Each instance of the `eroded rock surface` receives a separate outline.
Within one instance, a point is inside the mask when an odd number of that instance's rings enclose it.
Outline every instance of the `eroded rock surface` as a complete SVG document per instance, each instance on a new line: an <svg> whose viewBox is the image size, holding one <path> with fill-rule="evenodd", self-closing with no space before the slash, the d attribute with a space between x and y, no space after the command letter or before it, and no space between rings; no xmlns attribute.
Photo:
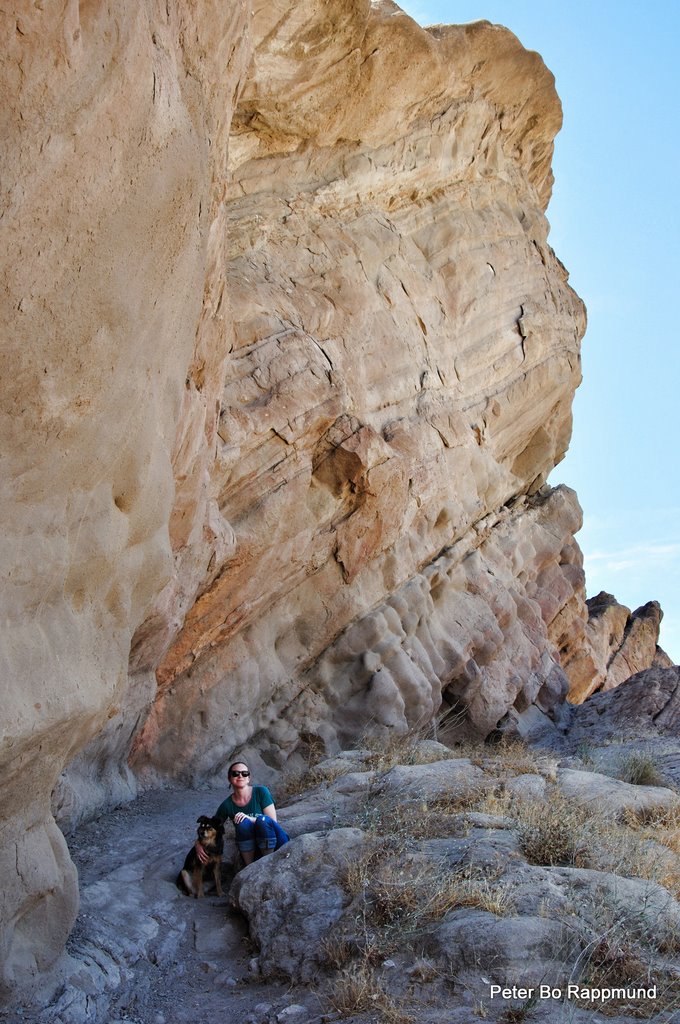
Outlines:
<svg viewBox="0 0 680 1024"><path fill-rule="evenodd" d="M597 693L582 705L571 710L569 730L569 736L571 744L583 742L601 743L616 738L620 739L676 737L680 728L680 667L673 666L669 668L654 668L638 673L610 692Z"/></svg>
<svg viewBox="0 0 680 1024"><path fill-rule="evenodd" d="M629 973L658 985L652 1000L610 997L606 1011L621 1020L654 1016L673 1006L677 957L668 944L680 920L680 906L666 886L678 885L672 846L673 822L657 828L655 841L638 825L654 807L662 817L678 794L643 786L628 786L611 778L565 766L556 774L554 762L512 745L496 752L480 747L472 753L477 796L457 782L468 761L452 753L436 764L397 765L387 772L374 772L368 791L356 784L363 754L345 755L348 774L302 796L283 814L299 815L322 798L339 817L338 826L306 835L235 876L230 898L246 916L259 949L258 968L265 978L289 977L293 984L313 984L331 1004L360 1021L371 1020L370 1005L408 1013L417 1007L419 1021L464 1020L463 1012L505 1021L510 1010L521 1012L527 997L490 1000L489 985L566 987L570 983L626 986ZM594 1004L546 1000L530 1013L537 1020L554 1020L567 1006L573 1019L599 1020ZM615 798L608 811L628 809L628 825L616 825L599 806L583 806L586 774L590 789ZM542 780L542 792L521 792L517 784L529 777ZM411 785L396 799L389 782L404 779ZM337 758L318 773L333 775L341 767ZM350 777L356 787L353 807L346 802ZM444 786L431 789L434 773ZM340 805L335 798L340 785L344 795ZM619 801L624 790L638 794Z"/></svg>
<svg viewBox="0 0 680 1024"><path fill-rule="evenodd" d="M535 701L547 710L566 693L566 681L548 637L549 623L582 575L578 550L571 535L580 514L573 493L563 488L490 518L340 634L332 640L333 619L328 609L346 597L342 586L323 595L323 618L299 606L305 595L311 603L315 584L308 582L279 605L277 615L264 616L233 644L220 645L205 664L215 685L196 692L192 684L197 668L162 696L147 726L156 740L155 757L166 772L180 769L209 772L229 759L236 743L247 743L254 734L269 763L280 764L295 750L301 735L321 736L330 749L338 748L368 727L403 730L427 722L440 705L442 687L452 701L467 704L470 722L484 735L494 728L512 704L524 708ZM385 583L366 575L367 592L377 597ZM315 659L310 656L310 644L318 637L329 646ZM261 694L262 706L254 703L253 692ZM231 650L228 675L223 661ZM193 701L189 715L184 700ZM410 546L406 536L399 548Z"/></svg>
<svg viewBox="0 0 680 1024"><path fill-rule="evenodd" d="M158 667L159 695L134 750L134 769L148 779L178 771L193 777L215 769L239 746L251 743L272 766L280 766L309 735L338 750L366 727L407 729L433 714L443 690L467 708L473 730L486 735L513 705L550 707L566 691L551 625L570 601L576 609L568 620L584 626L581 558L573 537L581 516L573 494L544 492L540 486L569 443L572 392L580 380L579 344L585 314L547 240L544 211L551 189L550 157L561 114L550 73L505 30L485 24L423 31L392 4L331 3L321 19L314 4L296 5L295 16L282 21L268 5L255 6L253 63L234 117L231 146L229 286L236 329L221 404L213 487L219 513L234 534Z"/></svg>
<svg viewBox="0 0 680 1024"><path fill-rule="evenodd" d="M193 838L196 814L213 810L224 790L152 792L70 834L81 878L83 909L48 998L18 1007L16 1017L0 1011L0 1020L30 1019L38 1024L94 1024L133 1018L141 1024L191 1024L199 1004L204 1015L255 1024L315 1024L344 997L344 1012L359 1024L375 1024L377 1010L416 1016L427 1024L464 1024L480 1015L502 1024L511 1010L521 1012L525 999L491 999L489 985L565 984L574 981L627 984L628 972L658 985L658 1000L611 1000L603 1018L592 1003L546 999L531 1012L534 1020L552 1022L568 1008L570 1018L583 1024L666 1016L677 986L678 878L673 817L664 823L664 806L650 829L643 824L650 808L619 823L564 793L569 777L585 775L575 757L558 764L554 756L513 743L452 750L439 743L409 740L399 745L345 752L314 767L305 778L287 778L296 798L278 800L280 817L294 838L287 847L237 873L229 897L191 900L178 892L173 879ZM228 829L224 886L233 878L233 840ZM614 780L591 770L587 785L609 787ZM645 796L650 787L627 786ZM151 849L149 836L164 837Z"/></svg>

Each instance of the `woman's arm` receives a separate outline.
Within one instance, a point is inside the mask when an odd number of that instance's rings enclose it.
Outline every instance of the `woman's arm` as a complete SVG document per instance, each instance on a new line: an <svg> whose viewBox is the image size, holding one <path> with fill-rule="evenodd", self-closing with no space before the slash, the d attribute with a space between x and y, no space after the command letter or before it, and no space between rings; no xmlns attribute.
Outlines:
<svg viewBox="0 0 680 1024"><path fill-rule="evenodd" d="M277 815L275 806L272 802L271 804L263 808L262 813L266 816L277 822Z"/></svg>

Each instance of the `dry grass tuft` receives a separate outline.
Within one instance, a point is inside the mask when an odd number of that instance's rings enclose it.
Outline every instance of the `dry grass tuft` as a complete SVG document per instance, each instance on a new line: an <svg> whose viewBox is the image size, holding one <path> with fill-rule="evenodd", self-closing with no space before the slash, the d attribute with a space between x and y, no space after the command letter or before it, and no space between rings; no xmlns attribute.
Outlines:
<svg viewBox="0 0 680 1024"><path fill-rule="evenodd" d="M369 750L369 756L365 762L365 769L381 772L385 772L398 765L407 765L428 764L455 756L452 752L434 751L422 743L423 737L417 733L398 734L392 733L385 737L370 735L363 737L360 745L362 750Z"/></svg>
<svg viewBox="0 0 680 1024"><path fill-rule="evenodd" d="M410 1014L387 993L379 977L379 967L405 943L410 944L431 925L441 920L451 911L464 907L476 907L498 915L509 913L514 909L508 888L487 878L475 877L470 870L452 872L443 865L387 850L377 842L362 857L347 863L340 881L351 899L348 915L352 923L352 935L337 933L325 941L322 952L322 961L325 966L339 971L330 1001L334 1009L343 1016L370 1011L386 1024L404 1024L412 1019ZM423 960L415 963L409 978L413 984L431 982L440 977L440 972L432 962Z"/></svg>
<svg viewBox="0 0 680 1024"><path fill-rule="evenodd" d="M499 818L509 818L517 816L513 809L516 808L516 799L510 794L500 788L488 791L477 801L473 808L475 812Z"/></svg>
<svg viewBox="0 0 680 1024"><path fill-rule="evenodd" d="M359 855L345 863L339 874L339 881L341 888L353 899L366 890L375 874L377 865L386 854L386 843L374 839Z"/></svg>
<svg viewBox="0 0 680 1024"><path fill-rule="evenodd" d="M674 896L680 896L680 863L663 854L663 846L676 856L680 856L680 811L659 810L640 814L629 814L623 822L598 817L593 811L568 801L558 793L553 792L547 801L512 800L506 797L497 800L494 808L487 799L487 813L500 813L515 820L521 849L528 862L538 865L587 867L616 873L623 876L652 880L665 887Z"/></svg>
<svg viewBox="0 0 680 1024"><path fill-rule="evenodd" d="M630 784L642 786L665 786L665 781L657 766L655 758L651 754L644 752L631 752L619 761L616 771L616 777Z"/></svg>
<svg viewBox="0 0 680 1024"><path fill-rule="evenodd" d="M348 823L364 829L374 835L389 837L384 840L391 847L405 850L413 846L416 841L461 835L465 827L461 814L474 808L479 800L478 794L470 792L456 797L447 796L428 801L414 801L407 803L395 803L393 799L368 798L362 811Z"/></svg>
<svg viewBox="0 0 680 1024"><path fill-rule="evenodd" d="M425 718L406 733L377 734L367 729L359 742L360 748L372 753L365 767L378 771L387 771L398 765L428 764L441 760L458 758L466 756L459 748L453 749L453 738L467 714L465 707L443 705L435 718ZM428 749L425 740L432 740L449 747L448 751Z"/></svg>
<svg viewBox="0 0 680 1024"><path fill-rule="evenodd" d="M535 1005L535 1000L527 1000L523 1005L507 1007L500 1019L503 1024L522 1024L527 1018L530 1011Z"/></svg>
<svg viewBox="0 0 680 1024"><path fill-rule="evenodd" d="M355 958L357 951L357 943L345 935L338 935L331 933L325 937L321 944L321 962L328 968L336 971L345 968Z"/></svg>
<svg viewBox="0 0 680 1024"><path fill-rule="evenodd" d="M524 774L539 774L551 782L556 781L558 761L552 756L534 750L518 737L512 737L493 744L472 741L456 745L454 753L457 758L467 758L477 767L498 778L514 777Z"/></svg>
<svg viewBox="0 0 680 1024"><path fill-rule="evenodd" d="M331 767L321 763L287 775L282 785L279 789L279 803L283 806L304 793L321 785L328 785L336 779L356 770L351 764L337 764Z"/></svg>
<svg viewBox="0 0 680 1024"><path fill-rule="evenodd" d="M624 817L625 824L632 828L653 830L655 837L658 831L668 836L680 835L680 806L671 807L664 805L644 808L636 812L628 812Z"/></svg>
<svg viewBox="0 0 680 1024"><path fill-rule="evenodd" d="M613 993L610 999L597 1007L602 1016L618 1015L623 1012L629 1017L662 1019L656 1015L664 1011L663 1021L674 1019L666 1016L664 1012L678 1010L680 993L680 976L674 968L659 959L659 928L664 926L663 913L656 920L650 919L646 905L632 906L625 902L619 902L609 888L605 887L593 894L593 902L589 909L589 916L595 924L590 930L589 942L574 956L576 950L570 951L565 948L562 959L573 964L571 979L586 988L608 988L617 989L658 987L656 1000L636 999L630 1000L625 992ZM573 1005L592 1011L592 1001L573 999Z"/></svg>
<svg viewBox="0 0 680 1024"><path fill-rule="evenodd" d="M389 1024L412 1024L414 1016L398 1005L385 989L375 971L365 964L354 964L342 970L334 980L332 991L328 998L333 1009L343 1018L359 1013L371 1013L375 1015L373 1019Z"/></svg>
<svg viewBox="0 0 680 1024"><path fill-rule="evenodd" d="M520 847L529 864L552 866L561 865L583 867L589 866L589 852L592 848L593 819L587 815L583 808L569 802L559 795L553 794L549 800L544 802L517 801L509 803L509 812L517 822Z"/></svg>
<svg viewBox="0 0 680 1024"><path fill-rule="evenodd" d="M635 945L620 935L610 933L601 936L592 949L584 973L584 983L594 987L623 987L634 984L639 985L648 973L648 969Z"/></svg>
<svg viewBox="0 0 680 1024"><path fill-rule="evenodd" d="M415 961L413 965L408 972L411 983L420 984L425 984L434 981L443 976L441 972L433 962L425 957L421 957Z"/></svg>
<svg viewBox="0 0 680 1024"><path fill-rule="evenodd" d="M502 916L514 909L508 888L487 877L477 877L468 869L452 871L443 865L391 853L381 852L379 847L375 847L364 856L347 864L341 876L341 884L352 900L359 899L361 917L371 925L371 932L383 930L385 939L389 938L388 933L396 929L401 937L418 934L426 925L439 921L453 910L464 907L475 907Z"/></svg>
<svg viewBox="0 0 680 1024"><path fill-rule="evenodd" d="M487 750L487 756L483 765L486 771L501 775L511 774L515 776L523 774L540 774L539 762L535 753L523 742L517 738L504 740Z"/></svg>
<svg viewBox="0 0 680 1024"><path fill-rule="evenodd" d="M622 908L619 912L608 903L601 907L602 919L606 926L593 940L587 949L587 955L581 966L580 984L596 988L657 987L657 998L653 1001L629 1002L627 996L614 997L600 1008L603 1014L616 1014L623 1010L634 1017L645 1018L678 1009L680 998L680 978L676 971L657 966L658 955L653 951L659 947L648 925L641 930L635 915ZM576 1003L590 1009L592 1005L577 999Z"/></svg>
<svg viewBox="0 0 680 1024"><path fill-rule="evenodd" d="M614 852L617 859L616 870L621 874L650 879L664 886L676 899L680 899L680 808L657 807L644 809L637 812L628 812L619 826L612 826L603 837L602 844L604 848ZM664 855L666 849L672 856Z"/></svg>

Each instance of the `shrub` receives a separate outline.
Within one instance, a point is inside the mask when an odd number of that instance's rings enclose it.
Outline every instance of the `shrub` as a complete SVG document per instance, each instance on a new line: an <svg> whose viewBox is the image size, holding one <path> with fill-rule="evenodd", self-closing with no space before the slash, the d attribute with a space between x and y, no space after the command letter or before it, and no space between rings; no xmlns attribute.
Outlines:
<svg viewBox="0 0 680 1024"><path fill-rule="evenodd" d="M328 968L337 971L347 966L356 955L357 948L356 943L346 935L338 935L331 933L321 943L321 961Z"/></svg>
<svg viewBox="0 0 680 1024"><path fill-rule="evenodd" d="M365 762L365 769L381 772L385 772L398 765L428 764L454 756L453 752L445 752L441 750L434 750L423 742L423 737L419 732L399 734L393 732L386 736L367 735L362 738L361 748L370 752Z"/></svg>
<svg viewBox="0 0 680 1024"><path fill-rule="evenodd" d="M358 1013L371 1013L386 1024L410 1024L414 1020L413 1016L400 1007L387 992L375 972L365 964L354 964L342 970L334 980L332 990L328 998L332 1007L340 1016L345 1017Z"/></svg>
<svg viewBox="0 0 680 1024"><path fill-rule="evenodd" d="M591 820L582 808L568 802L560 796L554 795L546 802L517 801L510 804L510 813L517 822L520 847L526 858L532 864L549 866L562 865L582 867L588 866L588 851L592 844L592 833Z"/></svg>
<svg viewBox="0 0 680 1024"><path fill-rule="evenodd" d="M620 780L634 785L647 786L664 786L664 781L653 756L644 752L631 752L618 762L616 775Z"/></svg>
<svg viewBox="0 0 680 1024"><path fill-rule="evenodd" d="M538 774L540 770L536 755L523 741L518 738L503 739L488 751L488 756L483 765L485 770L493 772L498 775L510 773L514 775L529 774Z"/></svg>

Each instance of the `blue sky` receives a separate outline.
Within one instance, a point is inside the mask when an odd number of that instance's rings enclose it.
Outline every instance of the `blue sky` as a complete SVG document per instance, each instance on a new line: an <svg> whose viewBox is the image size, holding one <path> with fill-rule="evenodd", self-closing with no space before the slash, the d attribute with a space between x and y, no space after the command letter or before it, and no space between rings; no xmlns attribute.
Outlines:
<svg viewBox="0 0 680 1024"><path fill-rule="evenodd" d="M633 609L655 598L665 611L660 643L677 663L680 655L680 482L678 474L680 356L677 317L671 317L680 291L678 109L680 105L680 2L577 1L567 4L521 0L503 3L498 0L404 0L399 6L422 24L459 23L483 19L510 27L526 48L538 51L554 75L564 110L564 126L557 138L554 165L556 184L548 213L553 247L570 272L570 281L587 305L589 324L583 345L584 380L574 403L574 430L570 452L549 480L576 488L584 511L584 526L578 538L585 555L588 597L604 589Z"/></svg>

